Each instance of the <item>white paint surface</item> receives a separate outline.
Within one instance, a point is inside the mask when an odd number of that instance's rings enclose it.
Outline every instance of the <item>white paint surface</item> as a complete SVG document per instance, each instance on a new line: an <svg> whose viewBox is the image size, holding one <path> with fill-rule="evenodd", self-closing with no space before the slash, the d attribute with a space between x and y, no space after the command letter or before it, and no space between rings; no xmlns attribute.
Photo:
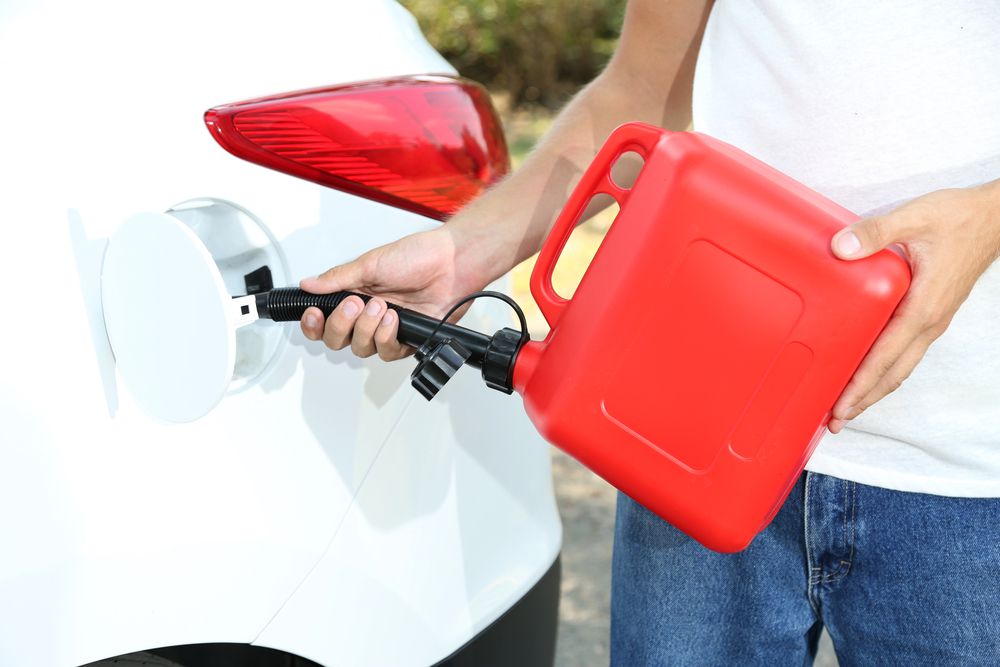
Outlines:
<svg viewBox="0 0 1000 667"><path fill-rule="evenodd" d="M435 223L240 161L214 144L200 118L206 108L251 97L374 77L447 71L447 65L424 43L411 18L386 0L293 0L280 5L250 1L136 3L123 0L0 2L0 124L5 130L0 168L0 279L5 287L0 351L0 665L74 665L143 648L197 642L261 642L333 665L364 664L420 665L444 656L505 610L543 572L559 548L560 533L548 476L548 449L526 424L517 398L488 393L472 370L429 405L415 398L407 382L412 360L388 364L328 351L290 326L288 343L263 377L224 399L202 419L183 425L149 419L114 366L100 304L101 260L108 237L136 211L160 211L195 197L218 197L244 206L264 222L281 244L293 280L355 257L365 250ZM476 305L466 321L489 331L510 322L502 305ZM398 624L411 617L442 628L422 635ZM363 607L353 632L330 630Z"/></svg>
<svg viewBox="0 0 1000 667"><path fill-rule="evenodd" d="M170 422L191 422L205 415L222 399L233 377L236 353L236 325L232 316L231 298L213 258L192 230L167 213L143 212L128 218L109 240L102 268L102 303L106 327L119 373L135 399L150 416Z"/></svg>

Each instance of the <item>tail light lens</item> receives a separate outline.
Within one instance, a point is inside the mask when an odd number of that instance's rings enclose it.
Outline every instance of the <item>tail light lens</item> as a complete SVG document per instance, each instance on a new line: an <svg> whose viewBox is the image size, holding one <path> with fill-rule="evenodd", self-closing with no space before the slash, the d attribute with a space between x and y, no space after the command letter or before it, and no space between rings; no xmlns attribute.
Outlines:
<svg viewBox="0 0 1000 667"><path fill-rule="evenodd" d="M205 121L213 137L229 152L248 161L324 185L443 220L509 170L509 158L502 128L486 90L469 80L439 76L423 76L374 81L304 91L221 106L206 111Z"/></svg>

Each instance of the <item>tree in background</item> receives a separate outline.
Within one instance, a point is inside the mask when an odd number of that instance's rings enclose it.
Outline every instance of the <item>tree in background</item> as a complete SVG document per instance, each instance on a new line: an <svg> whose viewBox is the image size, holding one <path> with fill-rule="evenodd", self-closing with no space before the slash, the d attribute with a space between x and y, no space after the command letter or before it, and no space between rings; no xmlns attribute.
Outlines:
<svg viewBox="0 0 1000 667"><path fill-rule="evenodd" d="M626 0L400 0L413 13L431 44L465 76L481 82L494 91L507 92L513 106L535 103L554 108L598 73L610 57L620 32Z"/></svg>

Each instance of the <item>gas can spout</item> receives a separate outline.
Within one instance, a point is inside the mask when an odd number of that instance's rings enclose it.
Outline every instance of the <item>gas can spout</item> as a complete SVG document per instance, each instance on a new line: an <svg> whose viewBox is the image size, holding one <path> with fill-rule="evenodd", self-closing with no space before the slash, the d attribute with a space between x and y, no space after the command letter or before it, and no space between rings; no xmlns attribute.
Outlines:
<svg viewBox="0 0 1000 667"><path fill-rule="evenodd" d="M527 341L520 349L515 358L512 377L512 389L518 393L523 395L526 387L531 378L534 374L544 347L543 343L535 341Z"/></svg>

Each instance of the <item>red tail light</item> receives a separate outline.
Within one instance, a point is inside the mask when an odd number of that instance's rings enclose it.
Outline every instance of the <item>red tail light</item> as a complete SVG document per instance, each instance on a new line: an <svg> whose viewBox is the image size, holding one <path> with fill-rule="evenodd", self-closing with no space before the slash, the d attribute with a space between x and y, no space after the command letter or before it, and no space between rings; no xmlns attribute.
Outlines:
<svg viewBox="0 0 1000 667"><path fill-rule="evenodd" d="M485 90L471 81L443 76L422 76L358 83L252 100L213 108L205 113L205 122L220 145L237 157L289 174L438 219L444 219L509 170L509 158L500 123Z"/></svg>

